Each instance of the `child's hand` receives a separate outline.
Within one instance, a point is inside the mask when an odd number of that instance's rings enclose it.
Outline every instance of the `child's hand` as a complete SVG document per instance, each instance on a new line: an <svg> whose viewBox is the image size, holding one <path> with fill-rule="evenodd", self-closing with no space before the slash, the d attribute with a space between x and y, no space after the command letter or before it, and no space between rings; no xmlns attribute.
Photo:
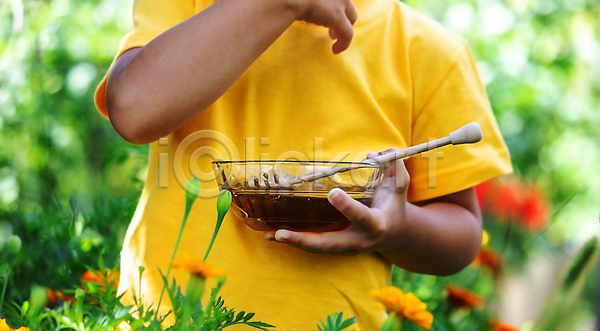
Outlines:
<svg viewBox="0 0 600 331"><path fill-rule="evenodd" d="M311 23L329 28L329 34L332 39L337 39L332 48L333 53L338 54L348 48L351 42L354 33L352 25L354 24L357 18L357 13L354 4L349 0L291 0L293 9L296 14L296 19L302 21Z"/></svg>
<svg viewBox="0 0 600 331"><path fill-rule="evenodd" d="M360 253L396 249L402 241L402 235L408 232L404 230L407 209L406 195L409 183L409 176L403 161L397 160L385 166L383 179L376 192L370 208L355 200L340 189L332 189L328 196L329 201L352 222L352 226L345 230L336 232L316 233L301 233L284 230L280 230L275 233L265 233L266 239L273 239L307 251L319 253L334 253L348 255L354 255ZM391 149L378 154L381 155L396 151L396 149ZM372 152L369 157L378 155Z"/></svg>
<svg viewBox="0 0 600 331"><path fill-rule="evenodd" d="M392 263L413 272L441 275L449 275L461 270L472 262L480 249L482 233L481 217L474 189L470 188L428 200L409 204L406 199L409 182L409 176L403 161L397 160L384 167L384 177L376 192L370 208L355 200L339 189L331 190L328 197L331 203L353 223L348 229L336 232L316 233L303 233L281 230L264 234L267 240L275 240L310 252L352 255L367 252L377 252ZM396 151L394 148L378 154L384 154Z"/></svg>

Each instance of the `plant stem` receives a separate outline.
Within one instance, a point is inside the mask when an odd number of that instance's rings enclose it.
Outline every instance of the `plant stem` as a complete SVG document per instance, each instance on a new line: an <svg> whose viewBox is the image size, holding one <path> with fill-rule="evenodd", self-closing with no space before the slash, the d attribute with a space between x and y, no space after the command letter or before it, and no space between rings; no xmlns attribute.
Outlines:
<svg viewBox="0 0 600 331"><path fill-rule="evenodd" d="M3 287L2 292L0 296L0 315L1 315L3 304L4 299L8 281L10 279L11 273L12 270L9 268L7 276L5 277Z"/></svg>
<svg viewBox="0 0 600 331"><path fill-rule="evenodd" d="M170 260L166 275L167 283L164 284L160 294L158 303L155 314L155 318L157 317L160 306L166 287L167 286L172 264L176 255L186 223L193 203L186 203L186 208L183 219L178 236L176 242L171 259Z"/></svg>
<svg viewBox="0 0 600 331"><path fill-rule="evenodd" d="M211 250L216 238L219 231L219 229L225 215L226 214L223 214L219 213L217 221L217 225L214 232L213 233L211 240L204 255L203 259L205 262Z"/></svg>

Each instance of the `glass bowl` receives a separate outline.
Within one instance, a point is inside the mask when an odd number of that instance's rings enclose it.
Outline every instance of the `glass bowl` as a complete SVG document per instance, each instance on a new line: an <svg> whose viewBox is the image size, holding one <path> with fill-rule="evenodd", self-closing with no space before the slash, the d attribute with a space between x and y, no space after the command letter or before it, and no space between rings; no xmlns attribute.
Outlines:
<svg viewBox="0 0 600 331"><path fill-rule="evenodd" d="M355 162L272 161L214 161L213 166L220 189L229 190L232 194L232 211L251 228L260 231L273 231L284 229L301 232L326 232L343 230L351 225L344 215L332 206L327 199L328 192L335 187L340 188L361 203L370 206L375 190L382 178L382 171L379 164ZM300 176L308 176L337 166L349 166L353 169L312 181L303 181Z"/></svg>

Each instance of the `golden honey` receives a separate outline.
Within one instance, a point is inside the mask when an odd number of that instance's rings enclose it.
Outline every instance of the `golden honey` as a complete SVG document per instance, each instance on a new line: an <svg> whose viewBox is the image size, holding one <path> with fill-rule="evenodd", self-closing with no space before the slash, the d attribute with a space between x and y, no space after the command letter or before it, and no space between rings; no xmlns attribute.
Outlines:
<svg viewBox="0 0 600 331"><path fill-rule="evenodd" d="M316 197L298 193L263 194L262 193L246 192L233 192L234 213L250 227L259 231L275 231L281 229L303 232L323 232L338 231L348 228L351 224L344 215L331 205L326 196ZM357 201L369 206L373 197L363 197Z"/></svg>

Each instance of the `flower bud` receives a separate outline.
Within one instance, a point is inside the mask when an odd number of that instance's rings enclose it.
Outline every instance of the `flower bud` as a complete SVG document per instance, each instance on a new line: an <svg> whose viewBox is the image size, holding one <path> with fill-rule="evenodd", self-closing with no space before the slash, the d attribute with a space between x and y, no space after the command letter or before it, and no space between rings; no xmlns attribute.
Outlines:
<svg viewBox="0 0 600 331"><path fill-rule="evenodd" d="M36 312L41 308L46 305L46 303L48 299L48 292L45 287L39 286L32 286L30 300L32 312Z"/></svg>
<svg viewBox="0 0 600 331"><path fill-rule="evenodd" d="M78 301L82 301L84 299L85 295L85 291L79 288L75 290L75 299Z"/></svg>
<svg viewBox="0 0 600 331"><path fill-rule="evenodd" d="M188 205L191 201L193 203L196 198L197 198L199 194L201 189L201 184L200 182L197 178L193 177L188 181L186 188L186 200L188 203Z"/></svg>
<svg viewBox="0 0 600 331"><path fill-rule="evenodd" d="M6 221L0 221L0 252L8 242L8 241L12 234L12 225Z"/></svg>
<svg viewBox="0 0 600 331"><path fill-rule="evenodd" d="M230 208L232 200L232 196L229 190L224 190L222 191L221 191L218 197L217 204L217 210L219 215L223 215L227 213Z"/></svg>
<svg viewBox="0 0 600 331"><path fill-rule="evenodd" d="M11 235L7 243L7 250L9 254L16 254L20 251L22 246L22 242L19 236L15 235Z"/></svg>

